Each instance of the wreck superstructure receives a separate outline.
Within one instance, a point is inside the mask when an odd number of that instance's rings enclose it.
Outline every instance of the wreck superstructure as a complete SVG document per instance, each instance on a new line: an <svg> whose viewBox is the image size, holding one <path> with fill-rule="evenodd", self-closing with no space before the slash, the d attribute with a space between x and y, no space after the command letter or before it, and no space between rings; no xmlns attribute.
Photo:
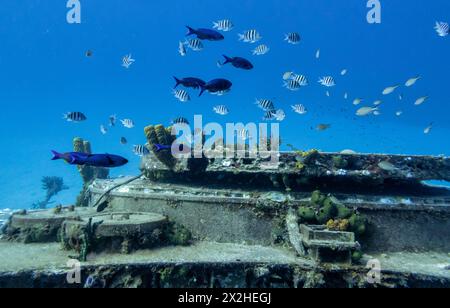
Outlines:
<svg viewBox="0 0 450 308"><path fill-rule="evenodd" d="M442 157L340 153L323 153L314 150L280 153L277 168L263 168L268 159L259 157L253 158L174 158L169 151L154 151L142 159L140 177L92 180L85 192L87 208L65 208L45 212L15 213L7 225L1 251L45 251L53 255L59 271L49 271L23 262L22 274L39 272L41 278L24 282L18 273L14 279L26 285L59 283L70 287L64 280L64 256L82 260L83 282L89 277L101 287L379 287L450 286L450 190L427 185L423 181L434 180L450 181L450 159ZM148 126L145 130L150 149L156 144L170 144L174 141L164 126ZM31 236L36 232L20 226L24 219L34 221L35 216L46 216L48 221L37 221L35 230L52 230L53 238ZM11 283L14 271L21 267L4 266L0 270L0 285ZM380 280L370 278L374 270L380 274ZM63 250L50 242L61 241ZM24 241L24 234L34 241ZM22 242L34 242L25 246Z"/></svg>

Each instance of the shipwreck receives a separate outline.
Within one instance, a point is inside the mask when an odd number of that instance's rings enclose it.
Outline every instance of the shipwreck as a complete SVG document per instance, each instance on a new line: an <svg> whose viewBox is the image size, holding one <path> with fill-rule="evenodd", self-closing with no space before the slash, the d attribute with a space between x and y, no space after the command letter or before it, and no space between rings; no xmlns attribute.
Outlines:
<svg viewBox="0 0 450 308"><path fill-rule="evenodd" d="M79 169L85 185L75 206L63 206L41 211L21 211L14 213L3 227L3 235L0 244L0 256L4 261L0 265L0 286L43 287L251 287L287 288L316 287L450 287L450 192L447 188L430 185L427 181L450 181L450 158L444 157L342 153L324 153L314 150L279 153L277 169L262 168L267 159L262 157L242 158L176 158L168 151L155 151L155 144L170 145L174 140L167 128L159 125L146 127L145 133L151 153L142 159L139 175L135 177L110 179L106 170L84 167ZM68 266L68 259L80 262L80 282L70 284L66 275L73 269ZM90 144L78 138L74 143L76 149L82 147L90 152Z"/></svg>

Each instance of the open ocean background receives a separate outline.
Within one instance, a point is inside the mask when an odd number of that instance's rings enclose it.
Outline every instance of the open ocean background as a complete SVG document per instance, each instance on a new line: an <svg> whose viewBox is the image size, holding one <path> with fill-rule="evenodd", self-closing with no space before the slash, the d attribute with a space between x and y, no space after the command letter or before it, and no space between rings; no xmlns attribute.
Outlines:
<svg viewBox="0 0 450 308"><path fill-rule="evenodd" d="M182 115L192 122L194 114L202 114L205 122L261 122L262 113L254 104L255 98L271 98L286 112L287 116L280 129L283 142L304 149L316 148L325 151L339 151L347 149L363 152L450 155L450 109L449 71L450 63L450 37L440 38L433 28L436 21L450 21L450 2L446 0L398 0L382 1L382 24L373 25L366 22L366 0L261 0L195 1L162 0L82 0L82 24L68 24L66 20L66 1L27 0L23 1L3 1L0 10L0 143L0 208L26 208L45 197L40 181L43 176L61 176L70 189L62 192L54 198L55 203L72 204L81 187L81 180L75 167L51 160L50 150L72 151L72 138L78 136L91 141L95 153L116 153L130 159L129 165L111 172L113 176L138 174L139 158L132 153L132 145L145 143L143 129L145 125L162 123L168 125L172 119ZM182 77L194 76L207 80L219 77L230 79L234 84L231 92L221 98L207 94L198 99L195 91L190 91L192 99L189 103L180 103L172 96L173 76ZM212 27L212 21L229 18L236 26L222 42L206 42L203 52L189 52L185 58L178 54L178 42L184 39L187 24L195 28ZM251 52L258 44L239 43L237 34L250 29L258 30L271 50L267 55L256 57ZM297 92L291 92L282 87L282 76L287 70L307 75L311 85ZM216 65L222 54L246 57L256 66L253 71L244 71L228 66L219 69ZM99 129L101 124L107 125L110 114L117 114L120 119L131 118L137 123L135 129L127 129L119 124L103 136ZM361 106L371 105L377 99L383 99L380 116L356 117L355 112ZM384 88L404 82L417 74L423 78L410 88L401 87L394 94L384 97L380 94ZM62 114L69 111L81 111L87 115L88 121L76 124L63 121ZM324 96L326 89L317 83L318 78L327 75L335 76L337 86L330 89L331 97ZM287 32L301 33L302 41L297 47L282 40ZM211 108L222 103L228 106L230 114L224 117L214 114ZM121 66L121 58L130 52L136 61L128 70ZM290 105L304 104L310 112L303 116L292 113ZM322 123L332 124L331 128L323 133L310 129ZM415 99L427 95L431 98L422 106L414 106ZM352 103L358 96L366 101L357 108ZM435 124L429 136L422 132L431 123ZM119 141L122 136L128 139L128 145L122 146ZM85 57L86 50L93 50L93 57ZM322 50L320 59L315 58L316 49ZM341 69L348 69L347 76L340 76ZM394 113L400 110L404 113L399 118ZM398 100L398 94L403 94L403 101ZM346 91L350 99L343 100Z"/></svg>

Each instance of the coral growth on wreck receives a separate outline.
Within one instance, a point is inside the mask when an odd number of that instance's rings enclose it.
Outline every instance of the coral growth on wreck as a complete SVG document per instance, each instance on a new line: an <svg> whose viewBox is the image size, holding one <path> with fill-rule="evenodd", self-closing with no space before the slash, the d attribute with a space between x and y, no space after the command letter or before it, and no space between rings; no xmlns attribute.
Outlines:
<svg viewBox="0 0 450 308"><path fill-rule="evenodd" d="M79 172L82 178L83 182L83 186L82 190L79 195L76 202L76 206L81 206L85 207L89 205L88 194L88 189L94 180L99 179L107 179L109 175L109 170L105 168L101 168L89 166L77 166ZM92 154L91 146L90 142L78 137L73 139L73 148L75 152L85 153Z"/></svg>

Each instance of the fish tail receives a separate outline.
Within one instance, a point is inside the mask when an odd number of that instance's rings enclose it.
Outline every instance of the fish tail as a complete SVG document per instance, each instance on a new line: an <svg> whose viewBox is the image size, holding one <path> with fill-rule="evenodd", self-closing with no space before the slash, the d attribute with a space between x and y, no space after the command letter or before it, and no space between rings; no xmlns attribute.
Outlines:
<svg viewBox="0 0 450 308"><path fill-rule="evenodd" d="M176 88L180 85L181 82L177 77L173 76L174 80L175 78L176 83L177 84L173 87Z"/></svg>
<svg viewBox="0 0 450 308"><path fill-rule="evenodd" d="M190 26L186 26L186 27L188 30L187 34L186 35L186 36L190 36L191 35L196 34L196 33L195 29L191 28Z"/></svg>
<svg viewBox="0 0 450 308"><path fill-rule="evenodd" d="M221 64L224 65L232 62L232 58L229 57L225 55L222 56L225 58L225 62Z"/></svg>
<svg viewBox="0 0 450 308"><path fill-rule="evenodd" d="M206 87L204 86L200 86L201 90L199 96L200 98L205 91L206 91Z"/></svg>
<svg viewBox="0 0 450 308"><path fill-rule="evenodd" d="M240 41L246 40L245 39L245 35L243 34L238 34L239 40Z"/></svg>
<svg viewBox="0 0 450 308"><path fill-rule="evenodd" d="M156 153L161 152L163 150L163 146L159 144L154 144L155 150Z"/></svg>
<svg viewBox="0 0 450 308"><path fill-rule="evenodd" d="M51 151L53 155L53 156L51 160L58 160L63 158L63 155L53 150L51 150Z"/></svg>

